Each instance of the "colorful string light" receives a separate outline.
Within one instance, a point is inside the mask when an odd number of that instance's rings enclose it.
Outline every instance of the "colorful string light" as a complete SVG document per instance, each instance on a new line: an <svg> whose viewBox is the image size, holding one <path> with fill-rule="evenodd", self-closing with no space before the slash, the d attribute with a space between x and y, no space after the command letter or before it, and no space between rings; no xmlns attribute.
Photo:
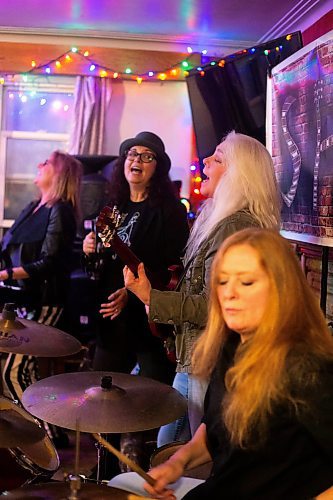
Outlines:
<svg viewBox="0 0 333 500"><path fill-rule="evenodd" d="M254 54L255 52L264 54L267 57L274 53L280 53L283 49L283 45L275 45L276 41L273 40L267 43L254 47L247 49L243 49L235 53L231 54L227 56L222 59L212 60L207 63L207 64L188 70L188 74L185 76L191 75L198 72L201 76L205 76L205 70L211 69L211 67L217 65L223 69L228 62L228 61L233 60ZM286 43L291 41L294 34L289 34L285 36ZM279 38L279 43L281 43L280 40Z"/></svg>
<svg viewBox="0 0 333 500"><path fill-rule="evenodd" d="M111 68L99 63L91 58L88 50L81 51L78 47L72 47L71 49L46 63L38 64L36 60L31 61L31 69L26 73L33 74L43 72L47 74L60 74L64 62L67 65L73 62L75 56L84 59L85 68L81 74L93 75L103 77L119 78L129 80L136 80L139 85L146 80L179 80L188 75L188 71L197 66L198 58L193 56L201 56L201 54L192 50L188 50L190 56L169 68L157 69L151 69L144 73L134 73L130 67L127 67L122 70ZM191 59L197 62L192 64ZM205 49L202 53L207 53ZM65 73L68 73L67 68Z"/></svg>

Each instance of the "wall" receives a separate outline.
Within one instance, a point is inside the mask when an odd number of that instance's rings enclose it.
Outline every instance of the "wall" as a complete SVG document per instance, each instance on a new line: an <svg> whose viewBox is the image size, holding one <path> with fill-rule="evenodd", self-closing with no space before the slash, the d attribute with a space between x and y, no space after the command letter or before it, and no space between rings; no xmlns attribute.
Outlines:
<svg viewBox="0 0 333 500"><path fill-rule="evenodd" d="M148 130L156 133L161 136L166 146L166 150L172 161L171 176L174 180L179 179L183 181L182 196L188 196L189 190L189 167L194 155L192 148L192 119L186 82L144 82L140 85L133 81L113 81L111 106L108 118L109 128L109 140L105 147L105 154L117 154L120 142L129 137L133 137L140 131Z"/></svg>

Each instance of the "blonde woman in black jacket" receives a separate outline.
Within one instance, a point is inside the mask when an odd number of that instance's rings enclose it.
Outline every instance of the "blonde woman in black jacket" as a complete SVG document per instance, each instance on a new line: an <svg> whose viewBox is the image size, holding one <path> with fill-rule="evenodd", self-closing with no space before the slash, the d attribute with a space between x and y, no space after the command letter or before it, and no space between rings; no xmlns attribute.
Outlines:
<svg viewBox="0 0 333 500"><path fill-rule="evenodd" d="M0 280L6 285L18 287L21 291L17 296L18 316L55 326L61 317L69 281L72 247L76 233L76 224L78 212L78 199L83 166L73 156L55 150L46 161L38 165L38 172L34 182L40 193L40 197L28 205L21 213L13 225L4 236L1 247L2 270L0 272ZM6 386L14 399L20 400L23 390L38 378L38 369L35 357L10 354L7 359L4 374ZM2 304L11 301L12 297L8 295L11 289L4 286L0 291L0 300Z"/></svg>

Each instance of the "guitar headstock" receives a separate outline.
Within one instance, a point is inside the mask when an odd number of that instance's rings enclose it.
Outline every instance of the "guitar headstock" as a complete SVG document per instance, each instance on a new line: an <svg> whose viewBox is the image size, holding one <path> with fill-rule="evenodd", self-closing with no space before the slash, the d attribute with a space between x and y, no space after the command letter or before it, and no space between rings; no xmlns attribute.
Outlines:
<svg viewBox="0 0 333 500"><path fill-rule="evenodd" d="M106 205L101 211L97 219L96 224L98 235L102 242L105 247L110 247L112 239L113 239L117 229L121 223L122 217L116 206L112 208Z"/></svg>

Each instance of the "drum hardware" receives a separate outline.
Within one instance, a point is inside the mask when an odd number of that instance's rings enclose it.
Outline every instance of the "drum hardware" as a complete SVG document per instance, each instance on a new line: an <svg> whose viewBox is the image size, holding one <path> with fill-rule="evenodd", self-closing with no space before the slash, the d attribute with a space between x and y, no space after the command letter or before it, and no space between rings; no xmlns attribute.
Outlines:
<svg viewBox="0 0 333 500"><path fill-rule="evenodd" d="M141 431L156 428L177 419L186 412L187 404L186 399L173 388L167 385L145 377L112 372L97 372L66 373L45 378L29 386L23 393L22 402L25 408L34 416L52 424L69 429L76 430L76 421L80 421L80 431L90 433L117 433Z"/></svg>
<svg viewBox="0 0 333 500"><path fill-rule="evenodd" d="M46 483L26 486L12 491L6 492L4 496L13 500L31 499L35 500L39 499L58 500L71 500L70 494L71 494L70 488L71 482L66 481L62 482ZM131 494L131 492L112 487L88 484L82 484L80 488L79 499L84 500L98 499L99 500L127 500ZM143 498L148 499L145 497L138 497Z"/></svg>
<svg viewBox="0 0 333 500"><path fill-rule="evenodd" d="M0 352L29 355L41 357L57 357L70 355L79 352L81 348L81 343L74 337L54 327L24 319L17 319L14 303L6 303L0 316Z"/></svg>
<svg viewBox="0 0 333 500"><path fill-rule="evenodd" d="M97 481L100 476L101 444L109 449L109 444L97 434L132 432L153 429L172 421L178 418L186 412L187 402L174 388L151 379L144 377L112 372L80 372L78 373L66 373L46 378L39 381L28 387L23 394L22 401L25 408L35 416L47 422L69 429L76 430L78 421L81 432L93 433L98 442L97 473ZM135 471L138 466L112 447L112 452ZM140 468L139 472L148 481L152 479Z"/></svg>

